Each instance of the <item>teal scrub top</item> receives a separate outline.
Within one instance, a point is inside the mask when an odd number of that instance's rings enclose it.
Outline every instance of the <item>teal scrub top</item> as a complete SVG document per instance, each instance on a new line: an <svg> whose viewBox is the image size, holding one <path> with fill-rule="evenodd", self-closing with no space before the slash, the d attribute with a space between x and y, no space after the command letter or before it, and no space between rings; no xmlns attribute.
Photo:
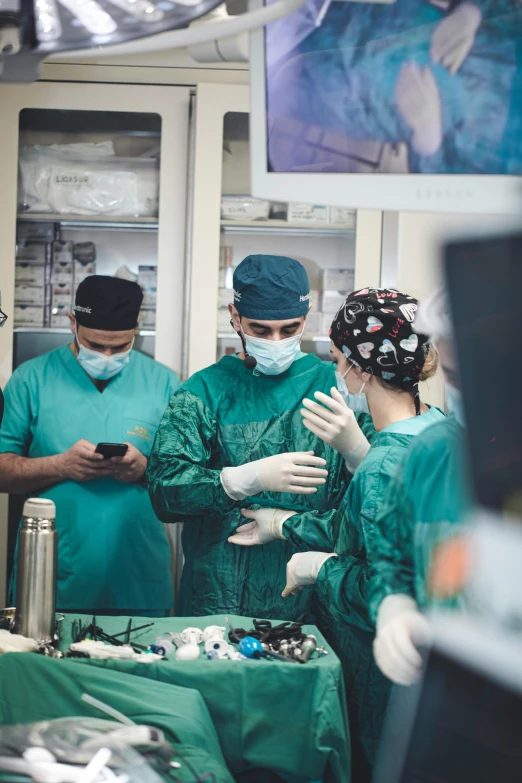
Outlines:
<svg viewBox="0 0 522 783"><path fill-rule="evenodd" d="M173 606L173 588L170 567L170 550L164 527L154 514L146 488L140 484L124 484L108 476L82 483L67 480L30 494L53 499L57 508L58 552L58 582L57 605L61 610L71 609L164 612ZM82 437L95 444L99 442L131 442L148 458L162 414L181 381L174 372L135 350L131 352L129 364L100 392L82 368L67 345L20 365L5 388L5 413L0 433L0 453L12 453L31 458L45 457L63 453Z"/></svg>
<svg viewBox="0 0 522 783"><path fill-rule="evenodd" d="M369 783L379 743L390 690L390 683L377 668L372 653L374 630L369 611L369 589L372 560L378 533L376 528L380 506L394 480L399 465L410 444L424 431L428 431L446 416L438 409L432 406L426 413L392 424L373 435L369 452L355 472L340 509L335 548L338 557L327 560L319 572L316 587L318 625L341 659L347 694L352 754L352 779L361 783Z"/></svg>
<svg viewBox="0 0 522 783"><path fill-rule="evenodd" d="M462 532L466 524L467 513L473 504L464 451L464 431L453 415L423 433L413 444L398 469L396 479L380 509L377 526L379 532L374 552L370 600L371 613L376 616L380 604L387 595L402 593L411 595L423 609L433 606L435 602L428 594L428 576L434 550L441 542ZM443 604L449 606L460 602L458 596Z"/></svg>

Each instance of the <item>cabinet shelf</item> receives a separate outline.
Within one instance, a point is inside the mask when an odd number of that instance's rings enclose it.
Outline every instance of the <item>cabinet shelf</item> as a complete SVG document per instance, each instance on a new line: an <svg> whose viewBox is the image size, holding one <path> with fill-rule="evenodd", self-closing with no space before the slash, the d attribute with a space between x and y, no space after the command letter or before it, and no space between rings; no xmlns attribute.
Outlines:
<svg viewBox="0 0 522 783"><path fill-rule="evenodd" d="M16 334L72 334L69 328L38 327L14 327L13 332ZM147 337L152 336L153 338L156 334L155 330L137 330L137 337Z"/></svg>
<svg viewBox="0 0 522 783"><path fill-rule="evenodd" d="M292 223L282 220L250 221L236 220L221 220L221 227L224 233L251 234L260 234L269 233L277 235L294 236L298 235L321 236L343 236L343 237L355 235L355 225L350 224L344 225L333 225L329 224L321 225L302 223Z"/></svg>
<svg viewBox="0 0 522 783"><path fill-rule="evenodd" d="M57 223L63 228L74 229L81 229L85 228L118 230L133 231L157 231L158 227L158 217L132 217L102 216L93 217L91 216L81 216L54 214L18 213L17 220L22 222Z"/></svg>

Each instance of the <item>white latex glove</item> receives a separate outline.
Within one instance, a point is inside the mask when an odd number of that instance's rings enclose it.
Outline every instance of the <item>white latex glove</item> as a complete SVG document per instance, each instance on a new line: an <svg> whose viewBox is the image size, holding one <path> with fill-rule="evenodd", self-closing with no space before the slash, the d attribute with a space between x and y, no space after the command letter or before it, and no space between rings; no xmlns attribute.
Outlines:
<svg viewBox="0 0 522 783"><path fill-rule="evenodd" d="M434 78L429 68L421 69L416 62L408 62L401 69L395 87L395 95L398 109L413 133L412 142L413 147L419 155L426 156L435 154L442 144L442 115L440 95Z"/></svg>
<svg viewBox="0 0 522 783"><path fill-rule="evenodd" d="M408 686L414 683L418 679L422 665L422 659L415 645L423 645L429 643L431 636L431 628L429 622L420 612L416 603L410 596L402 594L389 595L383 600L379 608L377 618L377 634L373 644L373 651L376 664L384 675L397 684Z"/></svg>
<svg viewBox="0 0 522 783"><path fill-rule="evenodd" d="M457 7L455 11L444 18L437 26L432 37L430 51L431 58L434 63L439 63L446 67L452 75L457 72L468 55L474 43L477 32L482 20L481 12L476 6L470 3L463 3Z"/></svg>
<svg viewBox="0 0 522 783"><path fill-rule="evenodd" d="M289 517L293 516L296 512L287 510L268 508L262 508L257 510L252 510L242 509L241 512L244 518L254 520L237 528L236 534L228 538L228 542L234 544L242 546L253 546L266 544L278 539L283 540L287 540L283 533L283 524Z"/></svg>
<svg viewBox="0 0 522 783"><path fill-rule="evenodd" d="M342 455L349 469L353 474L371 447L359 426L354 413L347 405L343 397L334 386L331 390L331 397L321 392L317 392L313 395L318 402L305 398L303 402L304 409L299 410L304 420L304 426L318 437L330 445Z"/></svg>
<svg viewBox="0 0 522 783"><path fill-rule="evenodd" d="M285 598L290 594L294 595L305 586L314 584L317 580L320 571L326 560L332 557L337 557L335 553L312 552L295 553L287 564L286 575L286 586L282 593L282 597Z"/></svg>
<svg viewBox="0 0 522 783"><path fill-rule="evenodd" d="M325 484L329 472L323 468L327 464L324 459L314 456L314 452L291 452L277 455L245 464L241 466L224 468L220 475L222 485L228 496L235 500L242 500L250 496L266 491L296 494L311 494L317 492L317 487Z"/></svg>

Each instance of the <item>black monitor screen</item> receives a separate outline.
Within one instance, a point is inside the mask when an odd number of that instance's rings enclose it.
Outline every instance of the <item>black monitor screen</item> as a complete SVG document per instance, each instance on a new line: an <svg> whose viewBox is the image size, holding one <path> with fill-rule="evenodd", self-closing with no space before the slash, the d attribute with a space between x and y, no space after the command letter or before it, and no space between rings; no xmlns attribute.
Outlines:
<svg viewBox="0 0 522 783"><path fill-rule="evenodd" d="M446 249L446 270L453 316L467 427L470 463L475 494L479 504L495 511L508 511L522 516L522 287L522 233L449 244Z"/></svg>
<svg viewBox="0 0 522 783"><path fill-rule="evenodd" d="M380 767L380 781L388 783L520 783L522 779L522 697L520 693L506 688L437 651L433 651L430 656L415 715L401 771L398 777L391 773L391 758L397 749L384 741ZM392 716L397 720L404 720L404 709L401 714Z"/></svg>

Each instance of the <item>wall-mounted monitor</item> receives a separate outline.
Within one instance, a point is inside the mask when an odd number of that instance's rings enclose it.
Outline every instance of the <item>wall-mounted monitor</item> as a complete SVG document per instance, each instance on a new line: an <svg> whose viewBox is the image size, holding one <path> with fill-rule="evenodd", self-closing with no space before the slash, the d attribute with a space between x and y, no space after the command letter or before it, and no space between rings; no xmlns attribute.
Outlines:
<svg viewBox="0 0 522 783"><path fill-rule="evenodd" d="M251 122L253 195L265 198L376 209L508 213L522 211L522 4L513 0L397 0L391 4L321 0L307 0L299 10L251 35ZM251 0L252 7L261 7L265 0Z"/></svg>

